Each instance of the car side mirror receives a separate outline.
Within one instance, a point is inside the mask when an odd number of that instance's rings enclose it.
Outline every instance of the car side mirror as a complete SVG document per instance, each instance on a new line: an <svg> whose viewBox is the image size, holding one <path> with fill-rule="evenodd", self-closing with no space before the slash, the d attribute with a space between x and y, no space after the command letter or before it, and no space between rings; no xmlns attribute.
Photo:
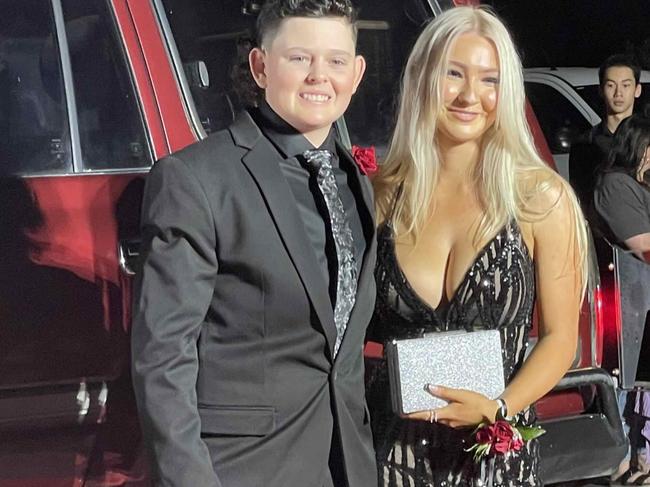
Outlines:
<svg viewBox="0 0 650 487"><path fill-rule="evenodd" d="M567 154L570 152L571 146L576 136L575 130L574 130L569 126L566 125L559 128L553 135L552 140L549 141L549 143L551 150L554 154L560 153L563 154Z"/></svg>
<svg viewBox="0 0 650 487"><path fill-rule="evenodd" d="M207 66L204 61L200 60L195 61L191 61L183 64L184 71L189 85L194 88L207 89L210 85L210 79Z"/></svg>

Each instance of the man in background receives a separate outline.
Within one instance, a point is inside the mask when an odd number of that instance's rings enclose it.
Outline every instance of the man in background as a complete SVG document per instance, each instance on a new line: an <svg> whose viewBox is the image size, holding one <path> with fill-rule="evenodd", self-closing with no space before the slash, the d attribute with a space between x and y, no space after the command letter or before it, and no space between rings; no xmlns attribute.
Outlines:
<svg viewBox="0 0 650 487"><path fill-rule="evenodd" d="M580 137L572 146L569 161L569 180L580 200L583 208L589 217L596 179L596 168L606 160L611 147L613 135L621 121L633 114L635 101L641 95L640 68L631 56L620 54L616 54L607 58L601 65L598 72L599 78L600 93L604 103L604 115L601 122Z"/></svg>

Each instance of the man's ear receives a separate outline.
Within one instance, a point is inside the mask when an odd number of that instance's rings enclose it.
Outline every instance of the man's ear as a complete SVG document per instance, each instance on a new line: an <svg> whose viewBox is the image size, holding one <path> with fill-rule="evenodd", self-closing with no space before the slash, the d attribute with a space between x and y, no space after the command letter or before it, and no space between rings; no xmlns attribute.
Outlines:
<svg viewBox="0 0 650 487"><path fill-rule="evenodd" d="M354 58L354 78L353 93L356 93L358 87L362 79L366 69L366 62L364 56L359 55Z"/></svg>
<svg viewBox="0 0 650 487"><path fill-rule="evenodd" d="M636 85L635 92L635 98L639 98L642 92L642 86L640 82Z"/></svg>
<svg viewBox="0 0 650 487"><path fill-rule="evenodd" d="M265 72L265 54L263 50L255 46L250 52L248 57L250 70L254 79L256 83L261 89L265 89L267 84L267 78Z"/></svg>

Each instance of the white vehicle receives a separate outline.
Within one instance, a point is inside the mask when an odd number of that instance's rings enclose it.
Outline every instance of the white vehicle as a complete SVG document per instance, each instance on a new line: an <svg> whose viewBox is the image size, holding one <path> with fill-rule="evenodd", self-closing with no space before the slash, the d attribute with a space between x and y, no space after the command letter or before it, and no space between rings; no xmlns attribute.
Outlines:
<svg viewBox="0 0 650 487"><path fill-rule="evenodd" d="M598 68L566 67L556 68L541 67L524 69L526 93L536 115L554 158L559 173L568 180L568 162L571 143L578 136L601 121L601 114L603 110L603 102L599 93ZM650 71L641 71L642 94L634 106L641 107L650 101Z"/></svg>

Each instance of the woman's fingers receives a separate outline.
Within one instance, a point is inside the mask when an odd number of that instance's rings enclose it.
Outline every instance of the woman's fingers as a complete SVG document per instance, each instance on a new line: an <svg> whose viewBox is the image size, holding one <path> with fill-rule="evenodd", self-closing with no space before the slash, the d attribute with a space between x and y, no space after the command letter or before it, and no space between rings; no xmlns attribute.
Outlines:
<svg viewBox="0 0 650 487"><path fill-rule="evenodd" d="M402 418L412 420L426 421L432 423L440 421L439 414L440 409L433 409L429 410L420 411L404 415L402 415Z"/></svg>
<svg viewBox="0 0 650 487"><path fill-rule="evenodd" d="M463 402L467 395L467 391L459 389L455 389L437 385L428 384L425 386L425 390L435 397L442 399L448 402Z"/></svg>
<svg viewBox="0 0 650 487"><path fill-rule="evenodd" d="M430 411L426 410L428 411L420 411L404 415L402 415L402 418L411 420L428 421L430 416Z"/></svg>
<svg viewBox="0 0 650 487"><path fill-rule="evenodd" d="M474 423L468 422L464 420L455 413L453 405L452 405L434 410L428 410L411 413L406 415L402 415L402 418L410 420L415 420L441 424L454 428L461 428L470 426L474 426Z"/></svg>
<svg viewBox="0 0 650 487"><path fill-rule="evenodd" d="M486 400L484 396L470 391L427 384L425 388L431 395L442 399L448 402L446 406L436 409L419 411L402 417L407 419L431 422L435 422L455 428L471 426L479 423L485 419L482 413L482 402Z"/></svg>
<svg viewBox="0 0 650 487"><path fill-rule="evenodd" d="M453 413L454 406L450 404L450 405L445 406L437 410L437 420L440 422L447 421L456 417Z"/></svg>

